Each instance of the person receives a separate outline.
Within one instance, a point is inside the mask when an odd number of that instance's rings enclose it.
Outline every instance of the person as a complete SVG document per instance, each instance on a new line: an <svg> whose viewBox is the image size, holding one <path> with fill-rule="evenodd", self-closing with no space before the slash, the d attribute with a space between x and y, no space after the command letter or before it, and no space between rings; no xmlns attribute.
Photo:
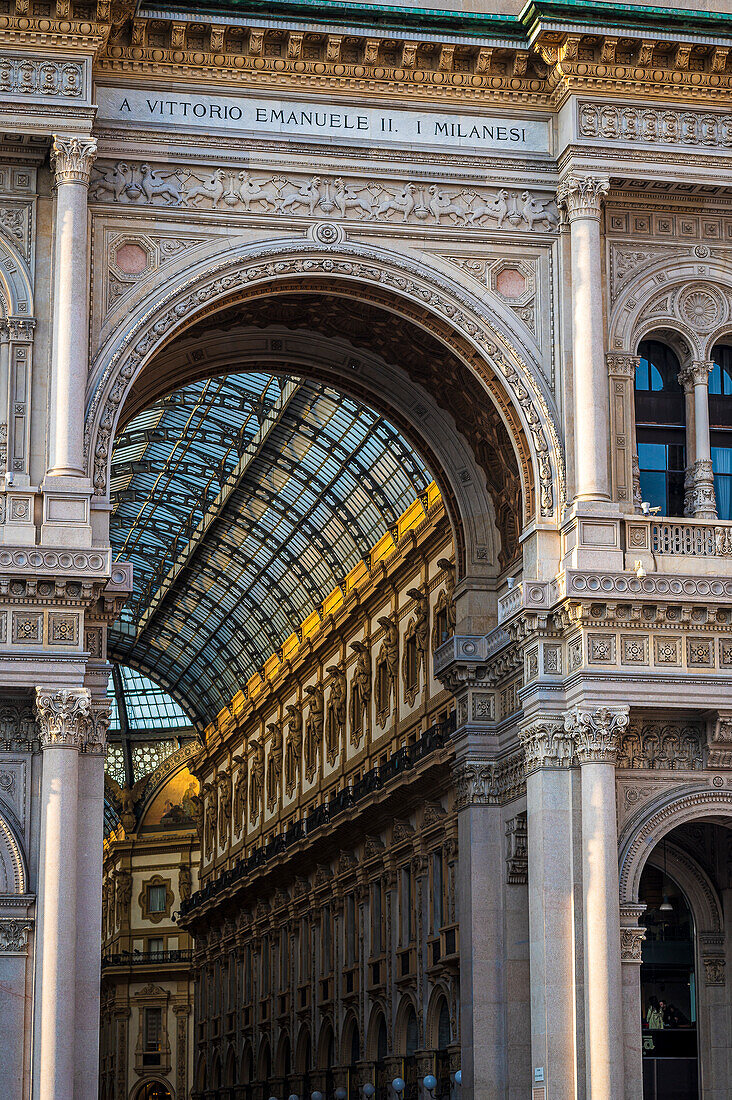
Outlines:
<svg viewBox="0 0 732 1100"><path fill-rule="evenodd" d="M682 1027L686 1023L685 1019L679 1011L673 1004L669 1004L664 1014L664 1027L675 1029Z"/></svg>
<svg viewBox="0 0 732 1100"><path fill-rule="evenodd" d="M664 1028L664 1019L661 1005L656 997L652 996L649 1001L649 1005L646 1016L646 1023L649 1029L656 1030Z"/></svg>

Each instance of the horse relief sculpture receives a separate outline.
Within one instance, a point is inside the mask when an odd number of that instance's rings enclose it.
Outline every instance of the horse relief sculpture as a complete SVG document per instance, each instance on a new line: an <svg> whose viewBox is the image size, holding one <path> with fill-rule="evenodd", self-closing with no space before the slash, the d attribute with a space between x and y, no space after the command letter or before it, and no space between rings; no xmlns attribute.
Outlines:
<svg viewBox="0 0 732 1100"><path fill-rule="evenodd" d="M423 223L450 226L478 226L497 229L553 231L558 227L558 216L552 199L538 197L528 190L463 186L458 189L410 180L402 185L324 175L295 179L277 175L258 176L247 171L219 168L212 171L179 169L173 172L147 163L137 165L122 161L113 164L96 164L91 187L91 201L171 206L217 212L306 216L400 224Z"/></svg>

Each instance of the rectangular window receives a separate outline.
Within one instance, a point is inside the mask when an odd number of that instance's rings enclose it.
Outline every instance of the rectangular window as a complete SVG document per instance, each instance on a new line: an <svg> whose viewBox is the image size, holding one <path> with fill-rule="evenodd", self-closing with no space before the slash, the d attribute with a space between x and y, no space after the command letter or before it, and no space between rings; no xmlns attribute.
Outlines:
<svg viewBox="0 0 732 1100"><path fill-rule="evenodd" d="M244 989L245 997L245 1003L250 1004L252 1000L252 947L249 943L246 948L245 961Z"/></svg>
<svg viewBox="0 0 732 1100"><path fill-rule="evenodd" d="M279 969L280 989L285 990L289 984L289 962L288 939L287 931L284 928L280 933L280 958Z"/></svg>
<svg viewBox="0 0 732 1100"><path fill-rule="evenodd" d="M402 868L401 873L400 896L400 940L402 948L408 946L413 939L413 881L411 868L407 866Z"/></svg>
<svg viewBox="0 0 732 1100"><path fill-rule="evenodd" d="M265 936L262 941L261 969L262 982L261 997L267 996L270 991L270 948L268 936Z"/></svg>
<svg viewBox="0 0 732 1100"><path fill-rule="evenodd" d="M732 520L732 447L712 446L711 453L718 518L722 520Z"/></svg>
<svg viewBox="0 0 732 1100"><path fill-rule="evenodd" d="M346 926L345 931L346 965L350 967L354 965L356 961L356 910L355 895L351 893L346 896L345 903L345 922Z"/></svg>
<svg viewBox="0 0 732 1100"><path fill-rule="evenodd" d="M448 627L447 610L443 607L438 610L435 619L435 632L438 644L439 646L446 641L448 637Z"/></svg>
<svg viewBox="0 0 732 1100"><path fill-rule="evenodd" d="M159 937L157 938L150 938L148 941L148 952L152 955L162 955L164 952L164 939Z"/></svg>
<svg viewBox="0 0 732 1100"><path fill-rule="evenodd" d="M332 953L331 913L330 906L325 906L322 912L321 921L322 965L324 974L328 974L333 970Z"/></svg>
<svg viewBox="0 0 732 1100"><path fill-rule="evenodd" d="M381 954L383 950L382 907L382 885L381 881L371 883L371 933L372 955L376 956Z"/></svg>
<svg viewBox="0 0 732 1100"><path fill-rule="evenodd" d="M415 636L411 636L406 639L405 653L406 685L408 689L413 689L417 687L418 677L417 641Z"/></svg>
<svg viewBox="0 0 732 1100"><path fill-rule="evenodd" d="M684 506L685 449L682 444L645 441L639 441L638 445L641 491L642 499L648 502L652 508L659 507L662 516L683 516Z"/></svg>
<svg viewBox="0 0 732 1100"><path fill-rule="evenodd" d="M389 691L388 669L385 662L378 666L376 689L376 705L379 712L386 711L388 707Z"/></svg>
<svg viewBox="0 0 732 1100"><path fill-rule="evenodd" d="M147 889L147 909L150 914L164 913L166 909L166 889L165 885L149 885Z"/></svg>
<svg viewBox="0 0 732 1100"><path fill-rule="evenodd" d="M162 1007L149 1007L144 1010L144 1048L147 1053L160 1051L162 1039Z"/></svg>
<svg viewBox="0 0 732 1100"><path fill-rule="evenodd" d="M443 854L441 849L432 853L431 861L432 865L431 869L432 923L432 929L433 935L437 935L444 922L443 911L444 899L443 868Z"/></svg>

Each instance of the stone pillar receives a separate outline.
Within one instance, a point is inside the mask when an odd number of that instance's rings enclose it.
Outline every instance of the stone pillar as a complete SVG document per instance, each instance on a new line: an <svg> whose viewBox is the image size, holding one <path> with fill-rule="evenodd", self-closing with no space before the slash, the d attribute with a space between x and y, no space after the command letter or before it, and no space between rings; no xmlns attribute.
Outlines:
<svg viewBox="0 0 732 1100"><path fill-rule="evenodd" d="M700 1073L705 1084L704 1097L709 1096L710 1100L727 1100L729 1093L728 1063L730 1048L730 1014L726 983L725 932L721 929L716 931L699 931L697 935L697 947L699 963L697 970L699 1016L698 1027L700 1042Z"/></svg>
<svg viewBox="0 0 732 1100"><path fill-rule="evenodd" d="M463 759L455 765L454 778L457 793L459 862L458 867L458 885L460 936L460 1022L462 1057L462 1100L480 1100L484 1097L507 1098L505 999L503 958L504 952L503 878L504 842L500 806L494 794L494 764L488 760Z"/></svg>
<svg viewBox="0 0 732 1100"><path fill-rule="evenodd" d="M645 929L637 922L646 908L645 904L626 904L620 904L620 933L622 976L624 1071L624 1100L637 1100L643 1093L642 1040L642 1020L640 986L640 965L642 961L642 943L645 937Z"/></svg>
<svg viewBox="0 0 732 1100"><path fill-rule="evenodd" d="M79 751L85 743L90 719L90 695L86 688L38 687L36 691L36 708L43 755L41 800L42 818L39 881L40 946L36 976L37 989L36 1020L38 1035L34 1093L35 1100L69 1100L74 1097L76 1013L77 911L77 845L79 781ZM86 1082L86 1096L96 1095L97 1065L90 1081ZM99 845L99 834L93 840Z"/></svg>
<svg viewBox="0 0 732 1100"><path fill-rule="evenodd" d="M99 1060L99 1030L101 967L101 894L103 849L100 839L104 833L104 776L106 737L110 719L110 703L106 695L107 674L105 670L93 687L89 733L78 760L77 858L76 863L77 886L76 893L78 912L81 917L76 926L76 1012L74 1070L74 1100L87 1100L92 1082L96 1082Z"/></svg>
<svg viewBox="0 0 732 1100"><path fill-rule="evenodd" d="M625 512L640 511L640 483L635 422L634 389L635 372L641 357L621 354L609 354L606 359L610 384L610 427L611 481L613 497Z"/></svg>
<svg viewBox="0 0 732 1100"><path fill-rule="evenodd" d="M53 339L50 406L52 410L48 474L83 478L85 472L83 449L85 393L88 369L88 289L89 273L87 241L87 203L89 179L96 152L96 140L86 137L67 137L55 136L51 156L56 185L56 212L54 254L54 292Z"/></svg>
<svg viewBox="0 0 732 1100"><path fill-rule="evenodd" d="M527 772L528 883L531 1001L531 1044L533 1073L540 1071L544 1084L538 1079L535 1088L536 1100L573 1100L577 1095L577 1053L575 1019L575 948L573 886L572 738L565 730L563 721L555 716L536 718L518 731L524 749Z"/></svg>
<svg viewBox="0 0 732 1100"><path fill-rule="evenodd" d="M584 977L587 1095L594 1100L615 1100L623 1095L623 1027L621 975L619 889L616 812L615 769L620 733L629 723L629 709L625 708L601 708L591 713L576 707L566 718L565 729L574 736L576 754L581 768Z"/></svg>
<svg viewBox="0 0 732 1100"><path fill-rule="evenodd" d="M600 228L601 200L609 189L608 177L571 174L561 181L557 193L557 204L565 210L570 224L573 333L574 422L575 430L575 499L579 501L610 501L610 483L608 457L609 441L609 406L605 351L602 281L602 250Z"/></svg>
<svg viewBox="0 0 732 1100"><path fill-rule="evenodd" d="M704 520L712 520L717 518L711 457L708 393L708 378L713 366L712 362L694 361L680 373L679 378L687 395L687 408L689 396L693 396L693 420L691 424L687 423L687 466L685 482L685 514Z"/></svg>

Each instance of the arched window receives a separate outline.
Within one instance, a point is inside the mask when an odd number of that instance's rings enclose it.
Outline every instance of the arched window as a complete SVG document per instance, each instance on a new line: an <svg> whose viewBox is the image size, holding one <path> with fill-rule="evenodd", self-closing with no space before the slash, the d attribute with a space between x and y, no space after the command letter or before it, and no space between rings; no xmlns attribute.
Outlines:
<svg viewBox="0 0 732 1100"><path fill-rule="evenodd" d="M642 499L654 507L660 507L661 514L671 516L684 514L684 483L686 460L685 433L685 397L678 378L680 363L671 348L657 340L645 340L638 347L640 362L636 370L635 385L635 406L637 441Z"/></svg>
<svg viewBox="0 0 732 1100"><path fill-rule="evenodd" d="M732 520L732 344L717 344L712 351L713 366L709 378L709 402L711 451L718 518L725 520Z"/></svg>
<svg viewBox="0 0 732 1100"><path fill-rule="evenodd" d="M414 1055L419 1046L418 1027L417 1017L414 1008L410 1007L407 1017L406 1024L406 1035L405 1052L406 1058Z"/></svg>
<svg viewBox="0 0 732 1100"><path fill-rule="evenodd" d="M383 1062L388 1055L388 1045L386 1025L383 1015L380 1015L377 1036L377 1062Z"/></svg>
<svg viewBox="0 0 732 1100"><path fill-rule="evenodd" d="M438 1050L444 1050L449 1046L451 1035L450 1018L447 1000L443 997L440 1002L440 1007L438 1019L438 1031L437 1042Z"/></svg>

